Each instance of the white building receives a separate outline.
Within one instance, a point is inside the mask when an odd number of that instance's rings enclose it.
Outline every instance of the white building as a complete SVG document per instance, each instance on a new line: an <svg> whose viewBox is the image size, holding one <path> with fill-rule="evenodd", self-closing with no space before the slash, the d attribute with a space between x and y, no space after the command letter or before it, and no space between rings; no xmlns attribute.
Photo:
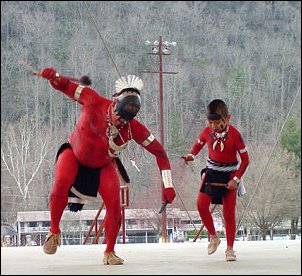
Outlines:
<svg viewBox="0 0 302 276"><path fill-rule="evenodd" d="M119 237L117 242L144 243L155 243L160 241L160 237L162 222L162 215L158 213L158 210L150 209L129 209L125 208L124 217L125 224L122 224ZM102 223L106 210L102 210L96 221L96 216L99 210L83 210L75 213L65 210L60 224L61 232L62 244L83 244L86 238L86 243L92 243L96 233ZM33 211L31 212L17 212L17 219L18 245L24 246L27 245L42 245L50 226L50 211ZM176 240L176 237L182 237L185 239L194 238L194 236L190 236L190 231L198 231L202 226L201 220L197 211L183 211L178 208L167 208L166 212L167 232L168 236L171 241ZM223 222L215 217L214 221L218 231L223 231ZM96 243L102 243L104 235L102 233ZM126 236L126 241L124 238L123 232ZM88 238L89 231L91 232Z"/></svg>

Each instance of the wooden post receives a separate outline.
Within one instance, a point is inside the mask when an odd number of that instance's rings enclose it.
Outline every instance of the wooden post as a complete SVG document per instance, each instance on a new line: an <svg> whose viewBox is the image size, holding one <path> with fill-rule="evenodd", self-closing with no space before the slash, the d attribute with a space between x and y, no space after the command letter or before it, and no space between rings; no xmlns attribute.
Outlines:
<svg viewBox="0 0 302 276"><path fill-rule="evenodd" d="M129 189L127 184L125 185L120 186L121 205L122 225L122 235L123 243L127 242L126 241L126 233L125 212L125 208L130 206L129 205ZM86 244L90 236L93 229L94 227L95 232L95 236L92 242L93 244L97 244L100 236L105 226L105 219L104 219L99 227L98 226L98 219L104 207L104 203L103 201L97 213L95 218L92 223L85 238L82 244Z"/></svg>
<svg viewBox="0 0 302 276"><path fill-rule="evenodd" d="M94 227L95 227L95 233L97 233L98 229L97 231L98 227L97 225L98 223L98 219L104 206L104 202L102 202L101 207L99 209L95 218L90 226L90 227L86 236L83 242L83 244L86 244Z"/></svg>

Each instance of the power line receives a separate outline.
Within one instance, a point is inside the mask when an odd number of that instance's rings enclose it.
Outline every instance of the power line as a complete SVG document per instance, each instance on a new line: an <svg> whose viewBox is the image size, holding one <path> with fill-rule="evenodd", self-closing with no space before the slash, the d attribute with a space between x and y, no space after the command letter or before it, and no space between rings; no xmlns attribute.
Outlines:
<svg viewBox="0 0 302 276"><path fill-rule="evenodd" d="M249 206L255 195L261 180L268 166L269 162L276 147L281 136L281 134L289 118L291 112L294 106L296 100L300 92L300 88L302 87L299 87L287 115L283 124L273 146L268 159L266 163L258 180L257 184L253 193L246 207L243 212L241 217L237 225L236 232L238 231L241 225L242 221Z"/></svg>
<svg viewBox="0 0 302 276"><path fill-rule="evenodd" d="M87 4L86 1L83 1L83 3L84 3L87 10L89 14L99 35L99 36L101 39L109 55L110 59L111 59L116 70L120 78L122 76L119 69L118 69L117 65L114 60L112 56L108 46L107 45L107 44L104 39L96 23L96 21L90 12Z"/></svg>

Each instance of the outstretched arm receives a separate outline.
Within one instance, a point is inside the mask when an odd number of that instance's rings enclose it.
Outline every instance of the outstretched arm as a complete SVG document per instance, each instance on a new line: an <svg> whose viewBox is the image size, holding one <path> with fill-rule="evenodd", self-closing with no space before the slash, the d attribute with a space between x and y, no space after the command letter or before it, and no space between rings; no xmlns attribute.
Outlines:
<svg viewBox="0 0 302 276"><path fill-rule="evenodd" d="M203 133L201 132L198 139L197 140L193 145L190 151L187 155L182 156L181 159L182 157L187 165L189 161L194 161L195 156L199 153L204 146L206 142L203 138Z"/></svg>
<svg viewBox="0 0 302 276"><path fill-rule="evenodd" d="M145 149L155 156L159 168L161 172L161 175L164 187L163 194L163 200L169 203L172 203L176 195L172 182L171 170L169 160L167 155L164 149L160 143L154 138L154 139L149 145L145 146Z"/></svg>
<svg viewBox="0 0 302 276"><path fill-rule="evenodd" d="M99 97L97 93L92 89L72 81L69 77L66 77L59 74L52 68L46 68L40 72L34 74L36 75L44 78L48 80L49 80L50 85L55 89L60 91L66 95L70 98L77 101L81 104L92 102L93 102L95 97Z"/></svg>
<svg viewBox="0 0 302 276"><path fill-rule="evenodd" d="M168 203L172 203L176 195L172 182L171 169L169 160L166 152L163 147L159 142L144 125L133 119L131 126L134 140L138 143L154 156L155 156L157 164L161 172L161 175L164 187L163 196L164 200L168 202Z"/></svg>
<svg viewBox="0 0 302 276"><path fill-rule="evenodd" d="M60 91L67 95L70 99L75 99L75 92L78 86L79 85L73 82L72 82L67 78L59 74L52 68L45 68L44 70L36 74L48 80L49 80L50 85L55 89Z"/></svg>

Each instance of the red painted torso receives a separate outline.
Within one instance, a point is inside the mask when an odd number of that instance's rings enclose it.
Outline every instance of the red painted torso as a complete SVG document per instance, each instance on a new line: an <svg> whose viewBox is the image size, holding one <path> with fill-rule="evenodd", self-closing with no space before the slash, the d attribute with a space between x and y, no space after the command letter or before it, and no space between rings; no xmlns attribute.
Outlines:
<svg viewBox="0 0 302 276"><path fill-rule="evenodd" d="M82 107L76 126L69 136L69 142L78 161L85 166L95 168L101 167L112 161L112 157L110 157L108 153L109 149L109 139L106 133L108 126L108 111L109 107L113 101L101 96L94 90L88 87L83 87L77 101ZM151 134L147 127L135 119L134 119L119 129L119 135L114 139L114 143L119 146L124 144L128 141L132 139L138 144L142 144ZM156 157L157 163L161 170L170 169L170 164L166 153L161 144L155 139L152 143L144 148ZM74 98L75 93L78 88L78 84L64 80L61 76L61 82L57 85L51 82L52 86L72 99ZM110 153L114 153L112 149Z"/></svg>
<svg viewBox="0 0 302 276"><path fill-rule="evenodd" d="M192 155L197 155L204 146L207 145L208 149L209 158L215 162L224 163L233 163L238 161L238 153L242 161L235 175L240 178L244 173L249 162L249 157L247 151L245 150L246 146L240 132L234 127L230 125L225 138L223 142L224 146L223 150L221 152L221 141L219 141L213 150L213 146L215 139L213 130L209 127L204 128L200 133L198 141L195 142L190 152Z"/></svg>
<svg viewBox="0 0 302 276"><path fill-rule="evenodd" d="M111 161L111 159L108 155L108 151L109 147L108 142L108 138L106 134L106 130L108 126L107 119L107 111L111 101L105 99L105 98L100 97L92 104L84 104L81 111L77 124L72 132L69 137L69 141L72 147L74 153L80 163L86 166L91 167L101 167Z"/></svg>

